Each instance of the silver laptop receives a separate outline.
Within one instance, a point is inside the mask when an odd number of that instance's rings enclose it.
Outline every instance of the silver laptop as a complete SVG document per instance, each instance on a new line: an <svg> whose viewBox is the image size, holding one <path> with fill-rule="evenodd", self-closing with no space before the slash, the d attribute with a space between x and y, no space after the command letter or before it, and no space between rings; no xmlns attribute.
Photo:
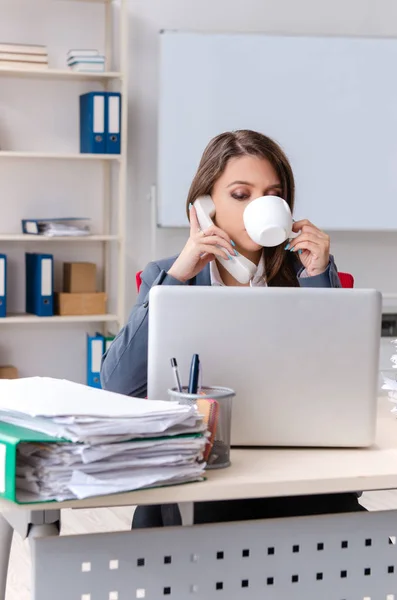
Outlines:
<svg viewBox="0 0 397 600"><path fill-rule="evenodd" d="M233 408L232 446L309 446L358 447L372 444L375 435L381 317L381 293L372 290L268 288L242 288L179 286L155 286L150 293L148 367L148 398L167 398L167 389L175 385L170 363L171 356L177 359L183 385L187 385L191 359L194 352L200 355L203 385L219 385L233 388L236 392Z"/></svg>

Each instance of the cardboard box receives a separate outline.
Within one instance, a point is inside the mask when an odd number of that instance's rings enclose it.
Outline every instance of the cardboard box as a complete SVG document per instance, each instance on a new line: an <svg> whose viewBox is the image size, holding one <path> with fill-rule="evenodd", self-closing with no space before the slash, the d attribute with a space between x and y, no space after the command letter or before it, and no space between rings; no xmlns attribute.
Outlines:
<svg viewBox="0 0 397 600"><path fill-rule="evenodd" d="M107 294L102 292L95 293L59 293L55 294L56 306L56 313L61 316L90 315L106 314Z"/></svg>
<svg viewBox="0 0 397 600"><path fill-rule="evenodd" d="M9 365L7 366L0 366L0 379L16 379L19 377L17 368L13 366Z"/></svg>
<svg viewBox="0 0 397 600"><path fill-rule="evenodd" d="M97 269L96 264L85 262L76 262L70 263L68 262L63 264L63 291L67 293L95 293L97 290Z"/></svg>

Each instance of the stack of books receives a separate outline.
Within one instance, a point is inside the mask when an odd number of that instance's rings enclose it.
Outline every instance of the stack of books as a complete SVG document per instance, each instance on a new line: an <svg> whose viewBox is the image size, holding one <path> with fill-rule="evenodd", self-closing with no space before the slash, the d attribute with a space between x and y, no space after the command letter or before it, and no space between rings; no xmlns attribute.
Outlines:
<svg viewBox="0 0 397 600"><path fill-rule="evenodd" d="M67 65L69 69L78 72L105 72L105 57L100 54L98 50L82 49L71 49L67 55Z"/></svg>
<svg viewBox="0 0 397 600"><path fill-rule="evenodd" d="M0 43L0 67L7 67L11 69L17 69L44 70L48 68L48 52L46 46L5 43Z"/></svg>
<svg viewBox="0 0 397 600"><path fill-rule="evenodd" d="M205 421L195 405L183 405L176 402L139 399L92 388L65 380L34 377L33 378L0 380L0 468L6 476L0 495L16 502L63 500L110 494L158 486L178 484L203 480L205 465L203 455L207 439Z"/></svg>

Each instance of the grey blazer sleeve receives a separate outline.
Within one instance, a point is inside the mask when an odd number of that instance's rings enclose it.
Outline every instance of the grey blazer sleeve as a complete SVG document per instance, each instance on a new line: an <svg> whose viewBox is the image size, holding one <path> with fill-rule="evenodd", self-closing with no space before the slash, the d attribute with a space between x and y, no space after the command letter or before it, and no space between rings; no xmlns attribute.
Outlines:
<svg viewBox="0 0 397 600"><path fill-rule="evenodd" d="M302 276L304 269L300 269L297 275L299 283L301 287L335 288L340 288L341 285L336 266L333 258L331 255L329 264L325 272L319 275L310 277L306 276Z"/></svg>
<svg viewBox="0 0 397 600"><path fill-rule="evenodd" d="M147 397L147 365L148 343L148 298L150 289L155 285L183 285L182 283L170 276L155 263L149 263L141 275L142 281L137 301L130 315L127 323L119 333L102 359L101 374L101 384L103 389L127 395L139 397Z"/></svg>

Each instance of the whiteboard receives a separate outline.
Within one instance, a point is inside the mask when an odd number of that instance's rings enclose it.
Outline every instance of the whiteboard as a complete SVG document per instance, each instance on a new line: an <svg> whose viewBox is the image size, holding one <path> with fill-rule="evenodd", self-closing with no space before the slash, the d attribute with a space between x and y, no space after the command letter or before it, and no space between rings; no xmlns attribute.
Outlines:
<svg viewBox="0 0 397 600"><path fill-rule="evenodd" d="M185 204L187 193L202 153L209 140L223 131L246 128L260 131L279 142L289 157L296 179L296 218L310 218L317 226L330 230L384 230L397 229L397 40L384 38L269 36L262 34L212 34L185 32L162 32L160 36L160 81L158 159L158 222L160 226L186 226Z"/></svg>

